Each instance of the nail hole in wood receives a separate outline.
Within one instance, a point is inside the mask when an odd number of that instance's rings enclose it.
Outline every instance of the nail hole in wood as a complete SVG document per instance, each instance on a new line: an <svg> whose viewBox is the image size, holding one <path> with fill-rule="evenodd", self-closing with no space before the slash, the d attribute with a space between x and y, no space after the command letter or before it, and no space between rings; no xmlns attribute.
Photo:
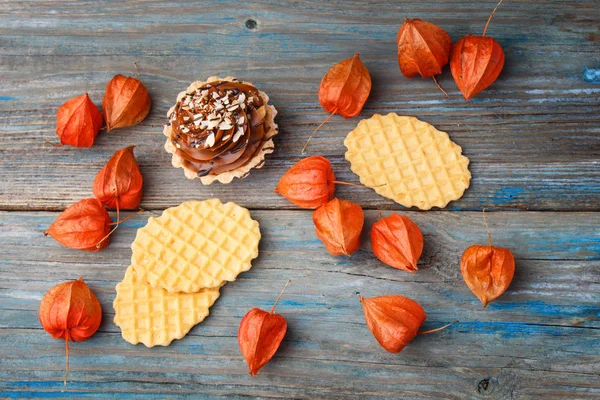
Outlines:
<svg viewBox="0 0 600 400"><path fill-rule="evenodd" d="M485 396L490 394L494 392L494 390L498 384L498 382L495 378L491 377L487 377L479 381L477 389L478 393Z"/></svg>
<svg viewBox="0 0 600 400"><path fill-rule="evenodd" d="M246 28L252 30L256 29L257 25L257 22L253 19L248 19L245 23Z"/></svg>
<svg viewBox="0 0 600 400"><path fill-rule="evenodd" d="M478 385L478 393L487 392L489 385L489 378L485 378L480 381Z"/></svg>

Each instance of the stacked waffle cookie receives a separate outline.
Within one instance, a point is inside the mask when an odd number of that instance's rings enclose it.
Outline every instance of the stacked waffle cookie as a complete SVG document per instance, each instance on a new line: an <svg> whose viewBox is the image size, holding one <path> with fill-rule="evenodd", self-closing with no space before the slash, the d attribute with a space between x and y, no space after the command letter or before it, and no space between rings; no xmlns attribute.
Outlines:
<svg viewBox="0 0 600 400"><path fill-rule="evenodd" d="M210 308L219 296L219 290L226 282L235 280L238 274L251 269L251 261L258 256L258 246L261 236L258 222L252 219L248 210L232 202L223 204L217 198L204 201L189 201L164 211L160 217L151 217L146 226L139 229L132 245L132 263L127 270L124 278L116 287L117 294L113 304L115 311L114 323L121 328L123 338L133 344L142 343L149 347L160 345L165 346L187 334L191 328L208 316Z"/></svg>

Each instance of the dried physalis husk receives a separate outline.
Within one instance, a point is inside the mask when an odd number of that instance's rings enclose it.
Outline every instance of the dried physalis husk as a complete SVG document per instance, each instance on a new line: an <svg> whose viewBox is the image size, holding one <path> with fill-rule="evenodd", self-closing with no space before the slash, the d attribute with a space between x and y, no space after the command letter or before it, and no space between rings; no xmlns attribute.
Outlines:
<svg viewBox="0 0 600 400"><path fill-rule="evenodd" d="M117 213L117 220L114 227L96 246L102 246L108 238L119 226L121 222L131 217L132 215L121 220L120 215L120 209L134 209L138 207L141 200L143 179L138 165L133 152L134 146L129 146L114 153L105 166L97 175L93 183L93 192L95 197L107 207L116 209Z"/></svg>
<svg viewBox="0 0 600 400"><path fill-rule="evenodd" d="M494 247L492 243L491 235L488 228L488 236L489 246L474 245L467 248L463 254L461 261L461 273L467 285L470 289L480 300L485 308L488 304L496 299L506 291L510 284L513 278L515 269L515 261L512 252L506 248ZM487 222L484 215L484 220L487 229Z"/></svg>
<svg viewBox="0 0 600 400"><path fill-rule="evenodd" d="M44 235L49 235L65 247L93 252L101 250L108 245L107 235L109 234L111 227L111 218L101 202L94 198L89 198L80 201L70 206L58 216L54 223L44 233Z"/></svg>
<svg viewBox="0 0 600 400"><path fill-rule="evenodd" d="M280 194L293 203L302 208L311 209L315 209L329 202L334 197L335 183L335 176L329 161L325 158L320 156L311 156L300 161L291 167L280 179L275 192Z"/></svg>
<svg viewBox="0 0 600 400"><path fill-rule="evenodd" d="M505 292L509 286L514 276L515 264L514 257L512 253L509 249L489 246L474 245L467 248L463 254L461 261L461 271L463 278L470 289L481 301L485 307L491 302L495 300Z"/></svg>
<svg viewBox="0 0 600 400"><path fill-rule="evenodd" d="M59 139L61 145L68 145L76 147L91 147L93 144L102 126L102 116L99 110L90 99L87 93L71 99L66 102L58 109L56 117L56 133Z"/></svg>
<svg viewBox="0 0 600 400"><path fill-rule="evenodd" d="M482 36L475 36L469 35L460 39L454 44L451 55L450 66L452 75L465 100L468 101L480 92L492 84L499 76L502 70L505 59L505 55L501 46L494 38L485 36L489 23L497 8L501 4L501 0L491 14L485 26Z"/></svg>
<svg viewBox="0 0 600 400"><path fill-rule="evenodd" d="M304 159L293 165L280 179L274 192L280 194L287 199L301 208L310 209L315 209L325 204L334 198L335 184L364 187L358 184L336 180L336 178L330 163L326 158L319 156L312 156Z"/></svg>
<svg viewBox="0 0 600 400"><path fill-rule="evenodd" d="M142 121L148 114L151 106L151 100L147 90L140 80L132 77L128 77L118 74L108 83L106 89L102 104L102 111L106 125L107 133L113 129L135 125Z"/></svg>
<svg viewBox="0 0 600 400"><path fill-rule="evenodd" d="M119 150L114 153L107 163L97 175L93 184L93 192L95 197L108 207L112 209L134 209L138 207L141 200L143 179L136 159L134 155L134 146L130 146Z"/></svg>
<svg viewBox="0 0 600 400"><path fill-rule="evenodd" d="M358 52L352 57L340 62L331 67L323 78L320 85L318 94L320 102L325 111L331 113L312 133L305 144L302 150L303 155L308 144L315 132L335 114L339 114L346 118L350 118L359 115L371 91L372 84L370 75L366 67L361 61Z"/></svg>
<svg viewBox="0 0 600 400"><path fill-rule="evenodd" d="M66 368L64 384L67 380L69 367L69 341L81 342L90 338L99 328L102 318L102 311L100 303L94 294L81 278L59 284L49 290L42 298L39 311L39 320L45 331L49 333L55 339L61 338L65 340L66 352Z"/></svg>
<svg viewBox="0 0 600 400"><path fill-rule="evenodd" d="M324 243L328 252L333 255L349 255L359 249L360 245L360 236L364 223L364 214L362 208L357 204L344 200L340 200L335 198L313 212L313 221L315 225L317 237Z"/></svg>
<svg viewBox="0 0 600 400"><path fill-rule="evenodd" d="M401 216L395 213L387 217L381 219L373 224L371 232L371 243L373 252L380 261L395 268L414 273L417 269L417 263L423 251L423 236L418 226L406 216Z"/></svg>
<svg viewBox="0 0 600 400"><path fill-rule="evenodd" d="M443 68L448 62L452 46L452 42L449 35L446 31L434 24L417 19L409 19L407 18L399 30L396 39L398 47L398 61L401 72L408 78L410 78L420 75L424 78L432 77L434 81L443 93L447 95L445 91L439 86L435 76L441 74Z"/></svg>
<svg viewBox="0 0 600 400"><path fill-rule="evenodd" d="M360 297L366 321L368 327L382 347L389 352L398 353L409 343L414 339L426 318L426 314L423 308L415 301L403 296L397 295L388 295L369 298Z"/></svg>
<svg viewBox="0 0 600 400"><path fill-rule="evenodd" d="M423 308L415 301L406 297L398 295L388 295L370 298L359 297L363 307L364 315L368 327L382 347L389 352L398 353L418 335L428 334L442 330L452 325L458 321L431 330L419 332L419 330L426 318L426 314Z"/></svg>
<svg viewBox="0 0 600 400"><path fill-rule="evenodd" d="M341 115L346 118L351 118L357 116L361 111L371 91L371 80L370 75L367 69L360 59L358 52L354 56L339 63L330 68L322 80L319 89L319 101L326 112Z"/></svg>
<svg viewBox="0 0 600 400"><path fill-rule="evenodd" d="M287 322L283 316L274 313L275 308L285 289L291 281L288 281L269 312L256 308L251 309L244 317L241 322L238 333L238 340L241 351L247 361L250 375L255 376L258 372L274 355L278 349L287 331Z"/></svg>

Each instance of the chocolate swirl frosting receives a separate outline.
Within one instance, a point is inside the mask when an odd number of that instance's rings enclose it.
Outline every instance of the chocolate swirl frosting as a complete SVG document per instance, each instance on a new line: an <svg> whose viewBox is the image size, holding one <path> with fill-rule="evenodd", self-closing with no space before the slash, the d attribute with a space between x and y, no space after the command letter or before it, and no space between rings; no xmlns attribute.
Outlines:
<svg viewBox="0 0 600 400"><path fill-rule="evenodd" d="M266 107L257 89L250 84L237 81L217 81L205 84L191 93L189 92L178 101L169 117L171 122L172 130L170 139L176 148L176 152L184 161L187 167L193 169L199 176L214 175L233 170L242 166L261 150L262 144L266 140L265 123Z"/></svg>

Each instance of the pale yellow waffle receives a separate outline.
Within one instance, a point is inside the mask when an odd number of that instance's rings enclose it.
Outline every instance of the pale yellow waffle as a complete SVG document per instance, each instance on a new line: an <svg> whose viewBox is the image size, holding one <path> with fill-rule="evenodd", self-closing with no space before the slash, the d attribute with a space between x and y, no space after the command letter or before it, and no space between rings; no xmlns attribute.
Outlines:
<svg viewBox="0 0 600 400"><path fill-rule="evenodd" d="M134 344L142 343L148 347L169 345L174 339L180 339L186 335L192 327L204 320L209 314L209 309L219 297L219 288L204 289L196 293L170 293L163 289L156 289L138 277L131 266L126 271L124 279L116 285L116 297L113 303L115 312L114 323L121 328L123 338L128 342Z"/></svg>
<svg viewBox="0 0 600 400"><path fill-rule="evenodd" d="M204 288L220 287L225 281L234 281L238 274L251 269L251 261L258 256L258 246L261 236L258 222L252 219L248 210L232 202L223 204L217 198L203 201L187 201L176 207L166 209L160 217L150 217L146 226L139 229L132 245L132 265L140 279L149 283L152 287L165 289L170 292L196 292Z"/></svg>
<svg viewBox="0 0 600 400"><path fill-rule="evenodd" d="M417 207L426 211L434 207L444 208L450 201L459 199L469 186L471 175L468 169L469 160L461 154L461 147L451 141L447 133L438 130L431 125L416 118L391 113L384 116L377 114L370 118L361 120L355 129L348 134L344 142L347 149L345 157L351 164L352 171L358 175L362 184L372 188L380 195L389 198L406 207Z"/></svg>

